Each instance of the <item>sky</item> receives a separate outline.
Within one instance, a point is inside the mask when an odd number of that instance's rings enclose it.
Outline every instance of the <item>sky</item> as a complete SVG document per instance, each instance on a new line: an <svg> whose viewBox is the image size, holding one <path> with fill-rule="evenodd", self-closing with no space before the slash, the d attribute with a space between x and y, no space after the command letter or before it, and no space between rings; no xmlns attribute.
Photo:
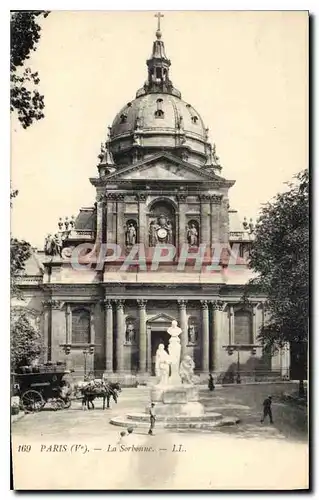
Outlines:
<svg viewBox="0 0 319 500"><path fill-rule="evenodd" d="M192 104L202 117L209 130L210 141L215 143L223 168L221 176L237 182L230 190L230 207L238 209L240 217L255 217L261 205L275 196L296 173L308 166L308 13L299 11L223 12L170 11L163 14L162 31L167 55L171 61L170 78L182 94L183 100ZM95 191L88 178L96 176L100 143L106 138L107 129L123 105L132 100L146 78L146 59L150 56L157 23L153 12L53 11L42 23L41 41L27 64L40 75L39 91L45 96L45 118L24 130L13 115L11 141L11 175L13 187L20 191L13 204L11 230L13 236L28 241L41 250L46 234L57 230L58 217L76 215L80 207L92 206L95 200Z"/></svg>

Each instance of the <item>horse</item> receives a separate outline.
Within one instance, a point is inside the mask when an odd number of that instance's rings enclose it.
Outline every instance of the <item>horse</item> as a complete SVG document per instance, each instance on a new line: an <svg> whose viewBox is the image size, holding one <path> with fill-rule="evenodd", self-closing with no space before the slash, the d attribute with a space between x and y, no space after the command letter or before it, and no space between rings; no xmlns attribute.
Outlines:
<svg viewBox="0 0 319 500"><path fill-rule="evenodd" d="M102 380L95 379L95 380L88 383L80 389L82 396L82 409L90 409L90 404L92 409L96 408L95 407L93 402L95 398L103 398L103 410L105 410L105 401L107 401L107 409L111 408L110 407L110 402L111 396L117 404L118 395L121 391L120 383L114 383L106 382Z"/></svg>

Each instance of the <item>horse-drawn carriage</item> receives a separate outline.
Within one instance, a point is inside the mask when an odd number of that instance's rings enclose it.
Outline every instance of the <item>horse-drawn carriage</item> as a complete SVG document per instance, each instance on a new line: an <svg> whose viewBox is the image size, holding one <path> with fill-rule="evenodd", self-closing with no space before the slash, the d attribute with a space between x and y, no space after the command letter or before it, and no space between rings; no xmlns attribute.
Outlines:
<svg viewBox="0 0 319 500"><path fill-rule="evenodd" d="M20 397L20 404L23 409L30 412L40 411L48 402L54 410L69 408L71 406L70 391L64 378L66 373L65 368L60 366L52 367L41 366L21 373L13 373L13 393Z"/></svg>
<svg viewBox="0 0 319 500"><path fill-rule="evenodd" d="M119 383L110 382L103 378L99 379L93 378L87 378L82 382L78 382L75 386L75 392L77 399L81 399L82 403L82 409L94 409L95 407L93 401L97 398L102 398L103 402L103 410L110 408L110 402L111 398L117 403L118 396L121 391L121 387ZM105 402L107 404L105 407Z"/></svg>

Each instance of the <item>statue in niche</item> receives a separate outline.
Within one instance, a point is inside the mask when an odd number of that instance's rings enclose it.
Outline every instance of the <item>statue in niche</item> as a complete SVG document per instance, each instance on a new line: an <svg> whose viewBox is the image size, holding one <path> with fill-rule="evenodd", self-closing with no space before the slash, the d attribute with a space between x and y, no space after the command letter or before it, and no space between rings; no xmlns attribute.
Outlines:
<svg viewBox="0 0 319 500"><path fill-rule="evenodd" d="M194 323L190 323L188 329L188 340L189 344L196 344L197 338L196 328Z"/></svg>
<svg viewBox="0 0 319 500"><path fill-rule="evenodd" d="M136 242L136 235L137 237L136 229L133 223L129 221L126 226L126 244L127 246L131 246L135 244Z"/></svg>
<svg viewBox="0 0 319 500"><path fill-rule="evenodd" d="M161 214L156 220L151 221L149 228L150 246L154 246L158 243L173 243L173 228L172 223L165 215Z"/></svg>
<svg viewBox="0 0 319 500"><path fill-rule="evenodd" d="M188 226L187 233L187 240L190 246L198 246L198 232L194 222L190 222Z"/></svg>
<svg viewBox="0 0 319 500"><path fill-rule="evenodd" d="M130 321L129 321L126 326L125 340L127 344L131 344L135 342L135 331L134 324Z"/></svg>
<svg viewBox="0 0 319 500"><path fill-rule="evenodd" d="M151 221L149 228L149 242L151 247L156 246L156 245L158 242L157 231L159 228L159 227L155 220Z"/></svg>

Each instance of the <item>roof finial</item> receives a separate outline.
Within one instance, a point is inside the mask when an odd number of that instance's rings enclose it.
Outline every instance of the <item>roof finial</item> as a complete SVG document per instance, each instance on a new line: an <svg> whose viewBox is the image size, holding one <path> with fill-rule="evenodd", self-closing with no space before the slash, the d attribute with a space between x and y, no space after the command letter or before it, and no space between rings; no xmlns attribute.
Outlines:
<svg viewBox="0 0 319 500"><path fill-rule="evenodd" d="M157 17L158 21L158 24L156 34L157 39L160 39L162 35L162 34L160 30L160 19L164 17L164 15L159 12L153 17Z"/></svg>

